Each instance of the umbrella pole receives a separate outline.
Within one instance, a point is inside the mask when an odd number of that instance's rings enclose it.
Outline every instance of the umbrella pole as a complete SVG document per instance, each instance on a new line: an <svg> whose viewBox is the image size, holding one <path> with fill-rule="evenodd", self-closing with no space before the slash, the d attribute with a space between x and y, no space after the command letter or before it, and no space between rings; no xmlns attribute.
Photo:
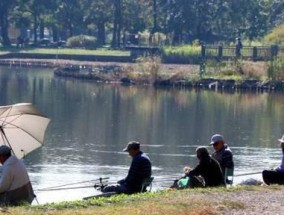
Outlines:
<svg viewBox="0 0 284 215"><path fill-rule="evenodd" d="M3 140L4 140L3 135L5 137L6 141L14 155L15 155L15 154L12 148L6 135L4 131L2 126L0 126L0 130L2 135Z"/></svg>

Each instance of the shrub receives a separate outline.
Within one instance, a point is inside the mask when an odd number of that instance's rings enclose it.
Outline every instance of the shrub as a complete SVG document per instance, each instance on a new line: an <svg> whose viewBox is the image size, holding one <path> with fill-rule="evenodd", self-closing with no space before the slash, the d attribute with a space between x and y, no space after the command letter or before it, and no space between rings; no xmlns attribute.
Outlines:
<svg viewBox="0 0 284 215"><path fill-rule="evenodd" d="M84 35L79 35L77 36L76 36L68 38L67 43L67 47L74 48L79 48L92 49L96 49L97 47L97 41L96 37Z"/></svg>
<svg viewBox="0 0 284 215"><path fill-rule="evenodd" d="M269 78L273 80L280 81L280 80L284 80L284 57L278 57L280 58L276 58L269 63L267 71L268 75Z"/></svg>
<svg viewBox="0 0 284 215"><path fill-rule="evenodd" d="M235 78L237 77L241 79L255 79L259 80L267 78L266 77L267 65L266 67L265 62L257 62L245 61L237 59L230 61L225 61L207 60L205 63L206 68L206 72L205 75L210 76L218 77L222 79L225 78Z"/></svg>
<svg viewBox="0 0 284 215"><path fill-rule="evenodd" d="M284 45L284 24L281 25L272 30L273 31L264 37L264 42L270 44Z"/></svg>
<svg viewBox="0 0 284 215"><path fill-rule="evenodd" d="M184 45L185 46L170 47L164 46L162 50L162 57L165 62L171 63L175 62L176 63L190 63L195 64L199 62L200 53L201 49L200 46L196 46Z"/></svg>

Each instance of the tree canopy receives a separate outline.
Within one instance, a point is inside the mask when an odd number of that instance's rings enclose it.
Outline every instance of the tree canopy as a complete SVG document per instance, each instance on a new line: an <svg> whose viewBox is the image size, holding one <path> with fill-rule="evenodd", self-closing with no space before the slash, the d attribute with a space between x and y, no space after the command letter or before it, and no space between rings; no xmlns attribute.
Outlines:
<svg viewBox="0 0 284 215"><path fill-rule="evenodd" d="M126 41L126 35L134 35L144 31L149 32L149 41L156 32L166 35L167 41L171 44L191 43L197 40L204 43L227 42L233 42L237 36L250 40L254 40L262 37L278 26L284 23L284 0L95 0L0 0L0 18L1 38L3 46L8 46L11 44L8 32L9 26L14 26L21 29L21 36L25 37L25 29L32 29L33 38L34 42L44 37L44 29L48 29L51 33L54 41L65 40L69 37L82 34L96 36L98 42L102 45L107 42L111 43L113 47L119 47Z"/></svg>

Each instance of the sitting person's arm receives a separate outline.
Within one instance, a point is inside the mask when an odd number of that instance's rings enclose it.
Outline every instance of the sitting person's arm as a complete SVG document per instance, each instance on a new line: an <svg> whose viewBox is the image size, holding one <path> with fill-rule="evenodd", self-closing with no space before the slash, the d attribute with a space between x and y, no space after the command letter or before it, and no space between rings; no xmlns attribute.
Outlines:
<svg viewBox="0 0 284 215"><path fill-rule="evenodd" d="M280 166L275 169L275 171L282 172L284 172L284 143L281 143L282 151L282 161Z"/></svg>

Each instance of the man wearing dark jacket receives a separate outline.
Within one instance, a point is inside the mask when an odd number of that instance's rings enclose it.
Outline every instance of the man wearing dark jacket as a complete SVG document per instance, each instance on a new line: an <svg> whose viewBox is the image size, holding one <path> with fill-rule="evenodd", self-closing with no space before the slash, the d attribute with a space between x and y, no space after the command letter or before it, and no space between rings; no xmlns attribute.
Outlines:
<svg viewBox="0 0 284 215"><path fill-rule="evenodd" d="M227 168L232 169L234 168L233 156L232 152L228 146L229 145L225 144L225 141L223 136L219 134L216 134L211 137L211 141L209 145L212 145L214 149L214 152L211 157L218 161L221 167L224 176L225 173L225 169Z"/></svg>
<svg viewBox="0 0 284 215"><path fill-rule="evenodd" d="M143 181L151 177L152 167L151 162L148 156L140 150L140 146L139 142L133 141L132 141L128 143L127 147L123 149L124 152L128 152L129 154L132 158L132 162L127 176L123 179L117 182L119 184L115 185L111 185L106 187L101 191L104 192L110 192L123 193L130 194L140 192L142 188Z"/></svg>
<svg viewBox="0 0 284 215"><path fill-rule="evenodd" d="M222 172L219 163L214 159L210 157L208 150L204 147L198 147L196 150L197 157L199 160L199 164L192 170L188 170L190 171L186 174L191 178L195 176L200 176L204 179L205 183L205 187L224 186L224 180Z"/></svg>

